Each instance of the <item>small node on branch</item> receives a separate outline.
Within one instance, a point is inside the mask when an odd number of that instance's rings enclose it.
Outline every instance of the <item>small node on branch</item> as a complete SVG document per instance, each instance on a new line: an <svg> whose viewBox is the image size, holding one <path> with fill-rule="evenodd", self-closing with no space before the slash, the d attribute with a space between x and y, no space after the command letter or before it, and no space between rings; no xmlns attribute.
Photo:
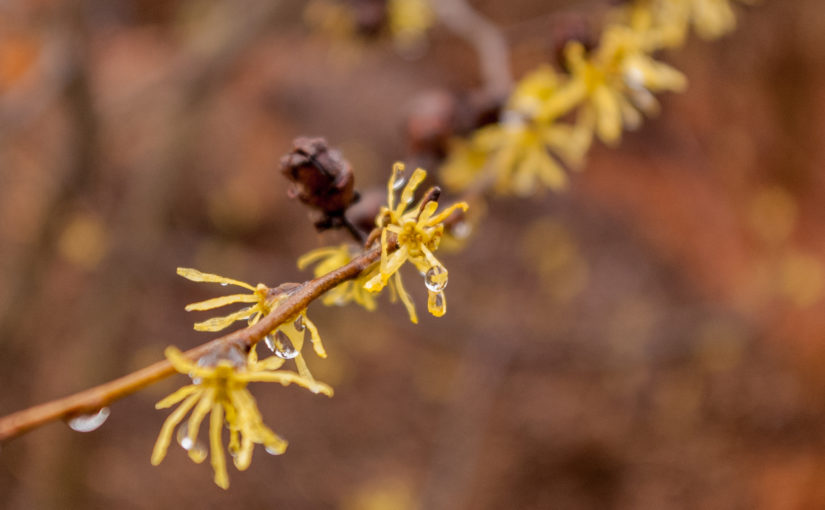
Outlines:
<svg viewBox="0 0 825 510"><path fill-rule="evenodd" d="M358 33L368 37L373 37L378 36L385 27L387 20L387 4L386 0L357 0L352 2L355 21Z"/></svg>
<svg viewBox="0 0 825 510"><path fill-rule="evenodd" d="M405 127L409 153L417 155L430 155L441 161L448 153L451 139L458 135L466 135L488 124L499 121L499 113L505 98L492 96L482 92L459 96L444 90L432 90L420 94L411 101Z"/></svg>
<svg viewBox="0 0 825 510"><path fill-rule="evenodd" d="M374 189L369 189L362 193L360 200L347 211L347 216L354 226L363 232L371 232L376 226L375 220L384 204L386 197L386 191L383 189L376 188Z"/></svg>

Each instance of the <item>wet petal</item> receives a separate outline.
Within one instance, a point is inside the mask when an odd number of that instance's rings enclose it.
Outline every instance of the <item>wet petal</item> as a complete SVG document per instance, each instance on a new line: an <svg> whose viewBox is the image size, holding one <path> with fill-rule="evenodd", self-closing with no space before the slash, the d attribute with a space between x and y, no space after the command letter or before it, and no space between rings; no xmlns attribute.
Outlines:
<svg viewBox="0 0 825 510"><path fill-rule="evenodd" d="M172 433L175 427L181 422L183 418L196 403L200 396L199 392L190 396L177 408L167 417L162 426L154 447L151 459L152 465L160 465L165 456L172 437Z"/></svg>
<svg viewBox="0 0 825 510"><path fill-rule="evenodd" d="M185 310L188 311L203 311L221 307L226 305L240 302L247 303L257 302L260 299L254 294L237 294L218 297L207 300L186 305Z"/></svg>
<svg viewBox="0 0 825 510"><path fill-rule="evenodd" d="M192 384L190 385L184 386L155 404L155 409L161 409L171 407L196 391L200 390L199 386Z"/></svg>
<svg viewBox="0 0 825 510"><path fill-rule="evenodd" d="M192 281L199 282L216 283L239 286L249 290L254 291L255 287L245 282L240 281L214 274L206 273L190 268L183 268L179 267L177 270L177 274Z"/></svg>
<svg viewBox="0 0 825 510"><path fill-rule="evenodd" d="M400 273L395 273L395 288L397 292L400 299L404 305L408 312L411 322L416 323L416 325L418 321L417 316L414 304L404 288Z"/></svg>
<svg viewBox="0 0 825 510"><path fill-rule="evenodd" d="M226 468L225 455L223 449L221 437L223 422L223 408L219 403L214 403L210 419L210 445L211 463L214 473L214 480L215 484L224 489L228 489L229 485L228 474Z"/></svg>

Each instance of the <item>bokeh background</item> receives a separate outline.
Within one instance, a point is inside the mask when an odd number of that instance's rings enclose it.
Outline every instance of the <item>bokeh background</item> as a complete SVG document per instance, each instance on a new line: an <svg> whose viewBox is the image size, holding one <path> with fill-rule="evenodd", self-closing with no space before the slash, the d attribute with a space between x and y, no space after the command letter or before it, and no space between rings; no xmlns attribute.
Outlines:
<svg viewBox="0 0 825 510"><path fill-rule="evenodd" d="M209 463L194 466L174 444L162 466L152 468L148 458L165 413L153 410L154 402L187 380L180 375L112 405L112 415L99 430L84 435L55 422L1 446L0 508L98 508L585 509L825 509L825 119L825 13L820 0L767 0L740 13L738 31L712 44L697 39L665 57L690 77L687 93L663 97L663 113L611 150L597 145L568 193L493 200L464 251L443 256L450 271L448 315L411 325L402 306L382 301L378 312L314 305L309 309L330 353L328 360L308 359L314 375L336 387L331 401L299 389L260 385L253 389L267 423L291 442L285 456L271 457L258 448L249 471L230 470L231 490L214 487ZM294 263L307 250L343 240L339 233L316 234L302 205L287 200L277 163L296 135L324 136L352 162L360 190L383 186L392 162L408 154L404 123L415 95L436 88L465 92L481 85L475 53L465 40L436 26L420 59L398 54L389 38L350 40L309 29L303 20L304 2L248 0L5 0L0 9L0 415L79 390L159 360L166 345L190 348L212 337L193 331L184 304L218 295L221 290L179 279L174 268L185 265L253 282L278 283L309 278ZM517 76L555 55L553 33L569 22L597 21L607 1L485 0L472 3L497 23L508 39ZM423 286L409 285L421 312L426 304Z"/></svg>

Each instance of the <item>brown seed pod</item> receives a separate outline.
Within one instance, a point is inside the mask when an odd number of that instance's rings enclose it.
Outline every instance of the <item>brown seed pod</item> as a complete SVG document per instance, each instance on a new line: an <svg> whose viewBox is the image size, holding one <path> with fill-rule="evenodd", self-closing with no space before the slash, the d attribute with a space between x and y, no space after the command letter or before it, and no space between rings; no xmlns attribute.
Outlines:
<svg viewBox="0 0 825 510"><path fill-rule="evenodd" d="M288 191L289 198L296 198L308 206L321 211L324 216L339 216L353 203L357 200L357 194L354 189L354 176L350 165L337 150L331 149L323 138L310 138L302 137L294 140L292 151L281 159L281 170L285 177L291 181L293 185Z"/></svg>

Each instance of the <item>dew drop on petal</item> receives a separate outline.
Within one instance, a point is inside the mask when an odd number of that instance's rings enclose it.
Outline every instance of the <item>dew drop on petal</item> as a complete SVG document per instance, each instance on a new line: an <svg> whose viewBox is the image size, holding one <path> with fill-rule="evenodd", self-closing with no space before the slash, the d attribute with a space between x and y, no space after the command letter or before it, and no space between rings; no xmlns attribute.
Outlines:
<svg viewBox="0 0 825 510"><path fill-rule="evenodd" d="M190 454L197 463L201 462L207 457L208 453L207 449L203 443L198 442L191 447Z"/></svg>
<svg viewBox="0 0 825 510"><path fill-rule="evenodd" d="M471 225L465 221L460 221L453 226L450 231L455 238L461 240L467 239L470 236L472 229Z"/></svg>
<svg viewBox="0 0 825 510"><path fill-rule="evenodd" d="M266 345L271 351L275 352L276 348L272 335L267 335L264 337L264 341Z"/></svg>
<svg viewBox="0 0 825 510"><path fill-rule="evenodd" d="M433 292L441 292L448 284L447 271L441 266L432 266L426 273L424 278L427 289Z"/></svg>
<svg viewBox="0 0 825 510"><path fill-rule="evenodd" d="M393 190L396 191L400 190L406 183L406 179L405 170L401 166L397 166L393 168Z"/></svg>
<svg viewBox="0 0 825 510"><path fill-rule="evenodd" d="M633 89L644 89L645 76L643 71L637 66L632 66L625 70L624 76L624 80L627 86Z"/></svg>
<svg viewBox="0 0 825 510"><path fill-rule="evenodd" d="M295 348L288 336L281 331L277 331L273 334L267 335L265 338L265 343L275 355L282 359L288 360L297 357L299 353Z"/></svg>
<svg viewBox="0 0 825 510"><path fill-rule="evenodd" d="M280 455L284 453L283 451L270 447L266 446L265 449L266 453L270 454L271 455Z"/></svg>
<svg viewBox="0 0 825 510"><path fill-rule="evenodd" d="M191 437L188 436L188 422L183 422L179 427L176 434L176 439L179 444L184 450L188 450L192 449L195 444Z"/></svg>
<svg viewBox="0 0 825 510"><path fill-rule="evenodd" d="M97 429L106 421L110 414L110 409L107 407L103 407L98 412L94 413L78 415L68 420L67 423L71 429L80 432L90 432Z"/></svg>

